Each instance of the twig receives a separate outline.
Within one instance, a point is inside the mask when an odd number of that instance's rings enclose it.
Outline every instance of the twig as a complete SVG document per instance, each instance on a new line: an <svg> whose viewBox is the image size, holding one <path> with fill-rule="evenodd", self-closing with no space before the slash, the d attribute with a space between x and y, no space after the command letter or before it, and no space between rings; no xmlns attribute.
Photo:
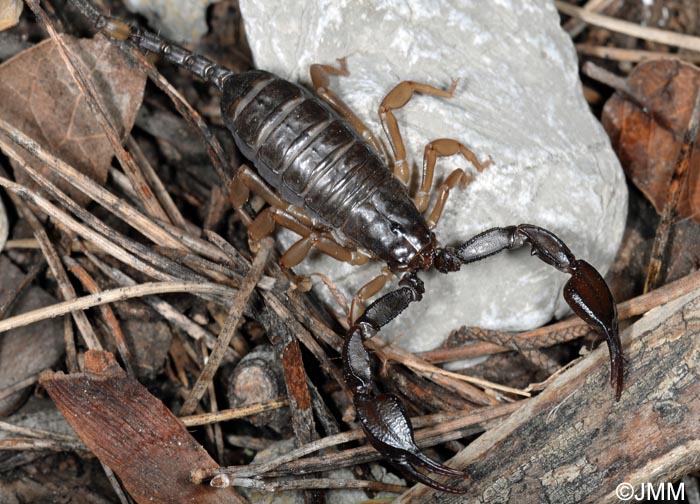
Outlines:
<svg viewBox="0 0 700 504"><path fill-rule="evenodd" d="M225 352L235 332L246 305L262 273L274 243L270 237L260 241L260 249L254 260L252 265L233 301L228 316L215 345L204 367L179 413L183 416L191 414L202 397L223 359Z"/></svg>
<svg viewBox="0 0 700 504"><path fill-rule="evenodd" d="M569 34L573 39L586 28L586 23L580 21L574 18L567 21L563 26L563 27ZM582 7L584 10L592 12L600 12L607 8L612 2L612 0L588 0Z"/></svg>
<svg viewBox="0 0 700 504"><path fill-rule="evenodd" d="M4 450L11 451L43 451L47 450L52 451L61 452L65 451L86 452L88 448L80 442L74 442L61 440L26 438L5 438L0 440L0 451Z"/></svg>
<svg viewBox="0 0 700 504"><path fill-rule="evenodd" d="M44 439L50 439L58 441L65 441L77 443L81 441L79 438L75 436L39 429L29 428L16 425L4 421L0 421L0 430L35 438Z"/></svg>
<svg viewBox="0 0 700 504"><path fill-rule="evenodd" d="M76 292L69 280L52 243L40 222L26 204L19 198L17 194L9 193L17 208L23 215L34 231L34 235L54 278L57 282L64 300L76 299ZM84 312L74 312L72 316L87 346L98 350L102 348ZM72 332L64 332L67 356L69 367L75 366L77 362L74 337ZM11 156L16 156L16 152L10 147L6 145L6 152ZM21 159L19 163L22 168L29 168Z"/></svg>
<svg viewBox="0 0 700 504"><path fill-rule="evenodd" d="M245 478L231 478L227 476L221 476L218 483L212 480L212 486L221 487L235 486L239 487L254 488L262 491L273 492L315 489L341 489L350 488L365 489L378 492L404 493L408 487L388 484L374 481L333 478L312 478L288 480L283 480L272 482L255 479Z"/></svg>
<svg viewBox="0 0 700 504"><path fill-rule="evenodd" d="M128 375L133 377L135 374L132 363L133 359L126 343L125 338L118 321L112 309L109 305L100 305L100 311L104 319L106 326L110 329L118 351L126 368ZM98 285L83 267L70 257L64 256L63 260L70 270L79 280L85 289L92 294L99 294L101 291Z"/></svg>
<svg viewBox="0 0 700 504"><path fill-rule="evenodd" d="M194 340L204 339L207 343L208 348L212 348L216 342L216 337L206 329L193 321L171 305L171 304L156 296L146 296L141 300L150 306L164 318L187 333ZM129 276L117 269L109 266L90 252L86 252L87 257L107 276L122 286L133 286L137 283Z"/></svg>
<svg viewBox="0 0 700 504"><path fill-rule="evenodd" d="M216 284L176 281L171 282L160 282L146 283L130 287L118 288L60 303L34 310L0 321L0 333L39 321L62 315L77 310L83 310L104 304L139 297L156 294L183 292L192 293L204 293L227 297L233 296L235 291L230 288Z"/></svg>
<svg viewBox="0 0 700 504"><path fill-rule="evenodd" d="M10 311L14 304L21 296L24 290L29 287L36 278L44 269L47 265L43 258L31 267L31 268L22 278L19 283L15 286L4 287L3 297L0 300L0 320L4 318L6 314Z"/></svg>
<svg viewBox="0 0 700 504"><path fill-rule="evenodd" d="M180 419L186 427L191 427L232 420L262 413L283 407L288 406L288 401L283 398L270 401L263 403L253 404L233 409L221 410L215 413L207 413L182 417Z"/></svg>
<svg viewBox="0 0 700 504"><path fill-rule="evenodd" d="M700 55L689 53L672 53L657 51L653 51L606 46L602 46L590 44L576 44L576 49L579 54L617 61L624 62L637 62L662 59L678 59L694 63L700 63Z"/></svg>
<svg viewBox="0 0 700 504"><path fill-rule="evenodd" d="M524 397L531 397L530 393L517 389L501 385L485 380L444 370L417 357L411 353L391 345L380 347L382 352L388 357L407 366L415 371L427 376L436 375L447 377L456 380L476 385L484 389L489 389L496 390Z"/></svg>
<svg viewBox="0 0 700 504"><path fill-rule="evenodd" d="M583 9L559 0L555 0L555 6L563 14L571 16L586 23L615 32L650 41L693 51L700 52L700 37L692 36L655 28L643 27L638 24L587 11Z"/></svg>
<svg viewBox="0 0 700 504"><path fill-rule="evenodd" d="M41 161L57 175L64 180L87 195L117 217L138 231L148 239L154 242L176 248L181 248L182 244L178 240L149 218L109 192L94 181L44 149L40 145L13 126L0 118L0 131L4 132L11 140Z"/></svg>
<svg viewBox="0 0 700 504"><path fill-rule="evenodd" d="M119 499L121 504L130 504L131 501L126 494L122 488L120 483L116 477L112 469L105 464L101 462L100 463L106 476L112 487L112 488Z"/></svg>
<svg viewBox="0 0 700 504"><path fill-rule="evenodd" d="M644 287L644 294L654 289L660 280L662 269L674 218L676 214L681 191L687 186L686 182L690 169L690 160L694 152L700 124L700 88L697 84L699 79L696 78L696 94L691 116L683 138L683 143L676 160L676 166L671 179L668 190L668 198L664 206L653 244Z"/></svg>
<svg viewBox="0 0 700 504"><path fill-rule="evenodd" d="M140 146L131 135L127 139L127 146L135 160L141 168L143 175L149 183L151 189L161 204L173 224L183 229L187 229L187 223L167 190L144 154Z"/></svg>
<svg viewBox="0 0 700 504"><path fill-rule="evenodd" d="M276 470L275 475L291 472L297 474L325 470L329 467L338 467L369 462L382 457L370 446L345 450L341 453L334 453L314 458L301 459L306 455L338 445L363 438L364 434L360 428L351 431L326 437L309 443L263 464L252 464L245 466L234 466L209 469L199 469L193 473L192 479L196 484L222 474L230 474L239 477L263 477ZM424 443L442 432L455 431L463 428L486 424L511 414L521 407L526 401L521 401L517 403L480 409L476 411L445 413L414 418L412 422L415 427L438 423L437 427L417 430L415 437L421 446L431 446L437 443ZM459 433L449 437L453 439L461 437ZM296 460L300 464L290 465Z"/></svg>
<svg viewBox="0 0 700 504"><path fill-rule="evenodd" d="M0 401L4 400L17 392L35 384L38 380L38 374L35 374L28 377L1 390L0 391Z"/></svg>

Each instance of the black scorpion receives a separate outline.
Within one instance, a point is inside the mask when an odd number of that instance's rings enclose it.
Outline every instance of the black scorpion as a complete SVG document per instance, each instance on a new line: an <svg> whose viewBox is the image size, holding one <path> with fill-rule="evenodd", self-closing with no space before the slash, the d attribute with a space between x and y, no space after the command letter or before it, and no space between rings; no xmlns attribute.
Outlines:
<svg viewBox="0 0 700 504"><path fill-rule="evenodd" d="M415 444L411 422L403 405L395 395L375 392L369 354L363 344L411 303L421 299L425 288L415 272L434 267L444 273L460 270L461 265L481 260L504 250L516 249L529 244L533 255L570 276L563 293L572 310L605 338L610 351L611 383L619 400L623 382L623 361L613 297L601 276L589 263L575 258L566 245L550 231L528 224L489 229L456 247L439 247L431 229L437 221L449 188L457 184L464 172L455 171L443 186L441 201L427 220L421 215L427 203L425 189L431 186L435 157L461 153L481 169L475 157L460 143L442 138L426 147L423 182L414 204L400 178L406 179L405 150L391 108L401 108L415 91L449 97L452 91L442 91L427 85L403 81L385 99L380 110L394 153L394 175L379 155L375 138L326 86L328 74L344 74L347 70L315 65L311 71L322 99L300 86L265 71L234 72L153 34L100 14L83 0L73 0L80 10L91 19L99 30L116 39L129 39L142 49L159 54L166 60L184 68L217 87L222 93L222 116L239 149L254 165L256 173L242 166L234 180L231 197L235 207L242 210L251 189L262 196L272 205L253 221L242 213L252 238L272 232L275 222L298 232L303 237L283 256L282 263L288 267L300 262L312 246L345 262L361 263L370 257L384 261L392 273L403 273L399 288L373 301L355 321L346 336L342 354L345 378L351 390L358 417L370 443L405 476L442 491L460 493L466 490L444 485L417 470L417 466L445 476L468 477L467 473L446 466L429 458ZM363 291L359 301L377 292L388 275ZM353 246L349 249L338 234Z"/></svg>

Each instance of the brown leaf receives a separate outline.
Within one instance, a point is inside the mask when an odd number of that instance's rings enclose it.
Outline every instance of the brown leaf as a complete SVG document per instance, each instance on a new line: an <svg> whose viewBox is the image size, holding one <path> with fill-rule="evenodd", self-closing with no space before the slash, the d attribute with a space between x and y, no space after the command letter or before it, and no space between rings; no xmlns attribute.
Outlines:
<svg viewBox="0 0 700 504"><path fill-rule="evenodd" d="M47 40L21 53L0 66L0 117L11 123L51 152L86 175L104 184L113 154L110 144L70 74L53 41ZM143 97L145 74L130 65L118 49L105 39L75 39L63 36L69 48L78 55L94 80L102 101L122 138L131 129ZM25 159L35 168L55 182L78 202L85 204L89 199L47 172L47 168L27 154ZM16 169L16 178L21 183L30 185L24 172Z"/></svg>
<svg viewBox="0 0 700 504"><path fill-rule="evenodd" d="M602 116L603 125L611 138L613 145L627 175L652 203L660 215L668 198L668 190L672 176L678 162L678 156L691 115L695 97L700 85L700 72L697 67L675 60L657 60L639 64L627 79L629 97L617 92L606 104ZM700 154L696 149L691 158L686 187L682 188L677 211L683 216L700 222Z"/></svg>
<svg viewBox="0 0 700 504"><path fill-rule="evenodd" d="M126 376L110 352L88 351L86 355L85 373L68 375L49 372L42 373L40 380L59 410L94 454L117 474L133 498L140 503L173 503L178 502L217 503L245 502L231 489L216 489L206 485L196 485L189 480L193 469L218 467L216 463L189 433L183 424L156 398L134 379Z"/></svg>

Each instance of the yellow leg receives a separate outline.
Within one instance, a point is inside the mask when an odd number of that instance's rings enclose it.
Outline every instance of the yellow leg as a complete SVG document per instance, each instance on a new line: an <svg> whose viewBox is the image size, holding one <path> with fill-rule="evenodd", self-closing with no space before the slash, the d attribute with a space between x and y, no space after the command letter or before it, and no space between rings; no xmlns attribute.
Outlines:
<svg viewBox="0 0 700 504"><path fill-rule="evenodd" d="M351 305L350 318L350 326L364 313L364 302L379 292L386 284L393 274L387 267L383 267L380 274L371 280L358 290L354 297Z"/></svg>
<svg viewBox="0 0 700 504"><path fill-rule="evenodd" d="M381 103L378 111L382 124L391 144L394 155L394 173L404 184L408 183L410 176L407 164L405 147L396 118L392 111L401 108L407 104L415 93L432 95L440 97L451 98L456 88L457 81L453 81L449 90L440 89L430 85L411 81L403 81L393 88L386 96Z"/></svg>
<svg viewBox="0 0 700 504"><path fill-rule="evenodd" d="M329 75L340 76L349 76L345 58L338 59L339 67L334 67L329 65L313 64L310 68L310 74L313 86L319 96L347 120L349 121L362 137L372 145L379 154L383 152L382 147L377 139L371 131L342 99L329 88L330 84Z"/></svg>
<svg viewBox="0 0 700 504"><path fill-rule="evenodd" d="M491 163L489 161L481 165L474 153L461 143L452 139L438 139L426 145L424 150L423 167L421 178L421 182L415 197L416 206L421 213L425 211L427 207L433 182L436 161L437 157L445 157L460 154L467 160L473 164L479 173Z"/></svg>

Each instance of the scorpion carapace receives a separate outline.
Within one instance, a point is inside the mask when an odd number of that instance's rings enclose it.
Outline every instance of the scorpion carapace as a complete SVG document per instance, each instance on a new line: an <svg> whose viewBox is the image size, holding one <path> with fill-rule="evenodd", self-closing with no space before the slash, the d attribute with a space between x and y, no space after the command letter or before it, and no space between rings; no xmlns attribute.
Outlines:
<svg viewBox="0 0 700 504"><path fill-rule="evenodd" d="M231 198L253 239L270 233L278 223L303 237L284 254L282 264L288 267L300 262L313 247L338 259L359 264L371 257L385 262L392 273L404 273L397 289L372 302L354 321L346 337L342 352L344 375L351 392L359 420L370 443L405 476L442 491L460 493L468 489L444 485L417 469L452 477L467 477L468 473L448 467L427 457L416 445L408 413L395 395L377 393L365 341L412 303L421 299L425 290L416 272L434 267L444 273L460 270L461 265L477 261L502 251L529 245L534 256L572 277L565 286L564 297L575 312L606 339L611 357L611 383L619 399L623 382L623 360L617 325L616 308L609 290L601 275L587 262L576 259L565 244L550 231L528 224L490 229L455 247L440 248L432 231L450 189L469 180L461 169L452 172L441 186L436 204L426 220L421 213L426 210L436 157L460 154L472 162L479 172L484 167L467 148L453 139L439 139L426 145L420 188L412 200L404 185L408 177L405 148L392 110L402 107L415 92L450 97L455 85L448 91L409 81L401 82L383 99L379 111L394 154L393 174L379 154L379 143L342 101L327 88L328 75L348 73L342 62L340 69L318 65L312 66L312 80L322 99L300 86L263 71L235 73L156 35L101 15L85 0L71 0L99 29L114 38L130 40L143 49L158 53L168 61L189 70L222 91L222 117L243 154L253 163L255 171L243 166L237 171L231 189ZM271 205L253 219L244 209L251 190L262 197ZM366 298L382 288L388 274L362 292Z"/></svg>

